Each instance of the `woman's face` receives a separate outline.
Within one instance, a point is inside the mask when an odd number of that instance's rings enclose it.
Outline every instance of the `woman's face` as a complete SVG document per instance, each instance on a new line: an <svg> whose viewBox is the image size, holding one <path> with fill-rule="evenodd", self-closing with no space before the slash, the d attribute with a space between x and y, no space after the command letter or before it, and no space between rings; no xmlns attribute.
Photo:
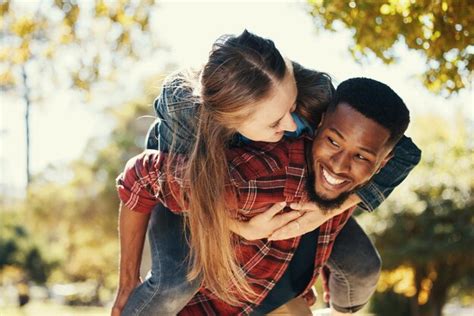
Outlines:
<svg viewBox="0 0 474 316"><path fill-rule="evenodd" d="M253 141L273 142L277 142L282 139L285 131L292 132L296 130L297 126L291 115L296 107L297 89L292 67L291 62L287 62L287 71L283 80L275 83L268 97L252 105L252 111L248 119L243 122L237 129L240 134Z"/></svg>

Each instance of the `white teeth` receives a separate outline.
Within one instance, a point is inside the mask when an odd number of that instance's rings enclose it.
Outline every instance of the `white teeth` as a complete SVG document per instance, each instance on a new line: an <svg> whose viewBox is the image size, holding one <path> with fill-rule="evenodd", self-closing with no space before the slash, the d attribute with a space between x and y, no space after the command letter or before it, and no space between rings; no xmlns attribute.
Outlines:
<svg viewBox="0 0 474 316"><path fill-rule="evenodd" d="M334 185L338 185L344 182L344 180L337 179L332 176L323 168L322 171L324 177L329 184Z"/></svg>

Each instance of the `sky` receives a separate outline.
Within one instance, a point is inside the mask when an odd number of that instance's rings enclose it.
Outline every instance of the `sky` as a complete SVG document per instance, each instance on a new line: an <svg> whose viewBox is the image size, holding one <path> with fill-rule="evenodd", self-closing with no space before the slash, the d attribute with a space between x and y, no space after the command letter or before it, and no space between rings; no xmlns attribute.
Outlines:
<svg viewBox="0 0 474 316"><path fill-rule="evenodd" d="M354 76L363 76L373 78L390 85L405 101L414 115L435 113L448 117L459 111L474 121L473 107L473 91L465 90L448 100L430 93L424 88L416 76L424 70L424 63L417 52L410 52L402 45L396 46L400 59L396 65L386 65L376 60L362 64L356 63L347 50L352 41L350 31L342 29L335 33L316 29L302 2L276 1L243 1L239 2L223 1L162 1L161 7L153 14L152 27L157 30L159 41L169 49L160 51L126 72L113 87L109 88L91 104L86 104L72 92L67 90L56 91L53 84L43 103L32 108L31 117L32 153L32 173L39 172L49 165L61 165L80 157L90 139L105 136L112 127L110 120L101 112L104 106L116 106L143 94L143 83L151 76L160 72L167 63L174 63L181 67L196 66L204 62L215 39L224 34L239 34L245 29L273 40L283 55L307 67L326 72L333 76L337 83ZM15 95L3 93L0 97L0 194L16 194L24 189L25 181L25 159L24 103Z"/></svg>

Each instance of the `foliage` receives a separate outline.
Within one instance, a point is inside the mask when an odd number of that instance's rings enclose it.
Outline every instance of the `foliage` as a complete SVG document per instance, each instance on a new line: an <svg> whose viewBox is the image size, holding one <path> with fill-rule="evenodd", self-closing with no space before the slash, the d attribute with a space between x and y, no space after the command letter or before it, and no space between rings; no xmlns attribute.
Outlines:
<svg viewBox="0 0 474 316"><path fill-rule="evenodd" d="M119 203L114 183L116 178L129 158L142 150L147 129L153 120L148 116L152 113L151 102L158 92L154 89L148 89L146 97L125 104L113 110L109 110L116 123L108 139L91 141L82 157L64 167L52 167L37 176L29 189L26 199L8 207L13 211L1 211L0 215L9 221L0 220L0 233L0 274L6 272L8 267L15 267L28 272L30 279L51 283L82 282L93 280L95 284L94 296L87 299L97 305L101 301L110 300L117 283L118 249L117 231L118 207ZM40 259L47 249L48 256L50 265L44 265ZM153 87L159 86L161 77L151 79ZM64 179L64 174L70 174L70 180L59 182L54 179ZM36 247L35 244L48 246Z"/></svg>
<svg viewBox="0 0 474 316"><path fill-rule="evenodd" d="M376 315L390 316L410 315L410 303L409 299L404 296L397 293L391 289L384 292L376 292L371 299L370 304L370 311Z"/></svg>
<svg viewBox="0 0 474 316"><path fill-rule="evenodd" d="M412 315L440 315L442 308L456 288L473 289L474 262L470 258L474 257L474 232L472 228L474 223L474 178L472 172L474 168L474 144L466 122L460 117L455 124L451 124L440 118L430 117L418 121L415 125L423 135L418 137L423 153L422 164L416 168L403 189L395 193L382 210L371 215L379 216L372 228L375 232L376 247L380 250L386 272L382 279L380 290L384 291L392 288L396 292L412 298ZM400 282L409 282L403 286ZM431 126L438 126L435 131Z"/></svg>
<svg viewBox="0 0 474 316"><path fill-rule="evenodd" d="M0 221L0 271L12 271L15 273L4 275L4 280L9 280L17 282L24 278L35 282L38 284L45 284L51 271L55 266L55 262L46 256L47 251L45 246L35 241L35 239L25 226L18 222L18 215L15 220ZM16 269L10 269L15 266L21 272L17 274Z"/></svg>
<svg viewBox="0 0 474 316"><path fill-rule="evenodd" d="M119 73L132 67L132 61L137 61L151 54L157 47L150 23L150 15L155 5L153 0L123 1L111 1L97 0L93 2L69 0L50 1L27 2L17 1L4 1L0 2L0 70L0 90L12 90L25 102L26 152L26 165L27 185L31 183L30 161L30 109L32 104L42 102L42 97L53 93L57 94L62 89L71 89L81 92L83 96L90 98L93 87L100 87L100 83L115 81Z"/></svg>
<svg viewBox="0 0 474 316"><path fill-rule="evenodd" d="M109 1L79 2L72 0L58 0L34 2L8 1L0 3L1 20L0 37L2 37L2 45L0 51L0 86L4 88L22 86L19 68L26 66L33 67L33 63L42 69L42 74L49 74L56 85L66 81L69 86L88 91L93 83L101 79L114 79L119 65L130 59L137 59L149 53L156 47L150 27L150 14L155 2L148 0L132 1Z"/></svg>
<svg viewBox="0 0 474 316"><path fill-rule="evenodd" d="M318 28L323 27L330 30L338 30L341 25L352 30L354 42L349 49L356 60L361 61L370 55L374 55L386 63L391 63L397 58L397 44L402 43L410 49L420 52L426 62L426 69L422 79L425 86L430 90L436 93L441 93L446 96L469 86L472 80L474 43L474 7L471 0L442 0L438 1L422 0L353 0L349 1L329 0L308 0L310 7Z"/></svg>
<svg viewBox="0 0 474 316"><path fill-rule="evenodd" d="M83 156L64 168L51 168L38 175L28 191L27 199L24 203L28 206L27 213L31 220L29 226L36 236L49 244L51 255L60 263L49 278L50 282L81 282L92 280L96 283L95 296L88 299L92 302L98 302L109 299L117 284L118 248L117 232L118 206L118 199L114 184L116 178L129 158L142 150L146 131L152 120L139 119L152 112L150 104L157 91L150 91L147 97L125 104L111 112L117 122L108 139L92 141ZM54 173L61 174L73 172L71 178L66 184L49 181L56 177ZM154 81L153 86L158 85Z"/></svg>

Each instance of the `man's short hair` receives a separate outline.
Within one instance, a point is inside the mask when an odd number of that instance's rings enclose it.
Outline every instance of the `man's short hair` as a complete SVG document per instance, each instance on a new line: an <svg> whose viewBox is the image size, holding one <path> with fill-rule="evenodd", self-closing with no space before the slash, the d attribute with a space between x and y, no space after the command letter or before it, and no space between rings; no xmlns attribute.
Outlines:
<svg viewBox="0 0 474 316"><path fill-rule="evenodd" d="M329 106L328 111L334 111L339 104L344 102L363 115L379 124L390 131L390 136L388 143L392 145L396 143L403 135L407 128L410 121L409 111L402 99L387 85L378 81L372 79L359 77L346 80L339 84L336 90L332 104Z"/></svg>

